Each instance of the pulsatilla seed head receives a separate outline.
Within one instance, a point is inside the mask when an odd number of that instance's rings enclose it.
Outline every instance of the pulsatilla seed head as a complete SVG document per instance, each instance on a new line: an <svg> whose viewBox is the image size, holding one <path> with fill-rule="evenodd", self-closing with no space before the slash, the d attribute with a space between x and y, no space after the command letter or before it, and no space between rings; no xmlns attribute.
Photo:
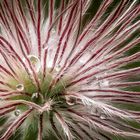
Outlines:
<svg viewBox="0 0 140 140"><path fill-rule="evenodd" d="M139 113L140 92L139 88L140 84L140 69L139 62L140 54L139 50L140 40L140 22L139 18L140 14L140 4L138 0L119 0L100 0L98 1L86 0L2 0L0 2L0 140L16 139L26 140L30 139L39 140L53 139L68 140L76 139L77 140L109 140L124 137L124 139L140 139L139 117Z"/></svg>

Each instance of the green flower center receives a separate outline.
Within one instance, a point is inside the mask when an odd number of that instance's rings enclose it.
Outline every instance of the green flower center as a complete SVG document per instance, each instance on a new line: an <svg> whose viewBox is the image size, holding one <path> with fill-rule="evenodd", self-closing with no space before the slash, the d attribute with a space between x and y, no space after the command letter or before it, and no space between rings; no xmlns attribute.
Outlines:
<svg viewBox="0 0 140 140"><path fill-rule="evenodd" d="M9 81L11 88L16 92L21 94L16 95L15 93L16 96L11 96L10 99L13 100L24 100L35 103L36 104L42 106L47 102L49 102L51 101L55 103L60 102L66 102L66 99L64 95L66 91L66 87L69 82L67 81L69 81L67 77L64 77L56 81L54 74L55 76L57 71L49 72L49 68L46 73L45 78L42 73L42 72L35 73L37 74L37 80L39 84L37 87L37 85L32 77L30 76L25 72L20 71L18 75L19 75L20 83L19 81L14 79L10 79ZM24 111L25 110L28 108L20 104L17 108Z"/></svg>

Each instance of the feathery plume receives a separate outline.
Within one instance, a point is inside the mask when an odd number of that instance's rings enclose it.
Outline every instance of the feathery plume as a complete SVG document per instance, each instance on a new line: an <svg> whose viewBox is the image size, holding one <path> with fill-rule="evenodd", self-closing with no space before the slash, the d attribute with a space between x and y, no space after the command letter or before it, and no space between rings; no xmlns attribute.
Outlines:
<svg viewBox="0 0 140 140"><path fill-rule="evenodd" d="M44 140L49 139L74 140L72 139L81 140L101 140L130 139L140 139L140 76L140 67L139 63L140 53L140 22L139 18L140 14L140 4L138 0L104 0L100 1L88 0L62 0L58 1L52 0L1 0L0 3L0 140L17 139L26 140L31 139ZM92 11L92 7L97 8Z"/></svg>

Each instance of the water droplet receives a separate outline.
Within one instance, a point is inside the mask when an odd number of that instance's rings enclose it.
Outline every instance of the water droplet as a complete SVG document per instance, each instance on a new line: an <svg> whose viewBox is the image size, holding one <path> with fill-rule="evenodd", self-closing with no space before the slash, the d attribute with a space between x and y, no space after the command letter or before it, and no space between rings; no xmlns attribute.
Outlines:
<svg viewBox="0 0 140 140"><path fill-rule="evenodd" d="M89 86L93 84L93 82L97 80L97 78L95 76L90 78L87 80L87 83Z"/></svg>
<svg viewBox="0 0 140 140"><path fill-rule="evenodd" d="M57 72L60 71L61 67L60 65L57 65L55 69Z"/></svg>
<svg viewBox="0 0 140 140"><path fill-rule="evenodd" d="M34 108L31 106L27 107L31 110Z"/></svg>
<svg viewBox="0 0 140 140"><path fill-rule="evenodd" d="M51 61L48 61L47 66L47 68L52 68L53 65Z"/></svg>
<svg viewBox="0 0 140 140"><path fill-rule="evenodd" d="M93 114L97 114L98 112L97 108L90 107L89 109L92 115Z"/></svg>
<svg viewBox="0 0 140 140"><path fill-rule="evenodd" d="M102 87L108 87L109 85L109 81L107 80L103 80L99 82L99 86Z"/></svg>
<svg viewBox="0 0 140 140"><path fill-rule="evenodd" d="M21 111L17 109L18 110L15 110L14 114L16 115L14 116L19 116L21 113Z"/></svg>
<svg viewBox="0 0 140 140"><path fill-rule="evenodd" d="M90 48L88 51L88 52L92 55L95 50L94 50Z"/></svg>
<svg viewBox="0 0 140 140"><path fill-rule="evenodd" d="M30 63L31 61L32 65L37 73L38 72L39 72L41 66L41 62L40 62L39 58L33 55L29 55Z"/></svg>
<svg viewBox="0 0 140 140"><path fill-rule="evenodd" d="M79 60L79 61L81 64L85 64L89 59L91 56L92 55L88 52L87 52L83 54Z"/></svg>
<svg viewBox="0 0 140 140"><path fill-rule="evenodd" d="M25 57L24 59L23 57L22 59L25 64L26 60Z"/></svg>
<svg viewBox="0 0 140 140"><path fill-rule="evenodd" d="M70 96L66 96L66 103L69 105L75 105L77 101L78 100L74 97Z"/></svg>
<svg viewBox="0 0 140 140"><path fill-rule="evenodd" d="M100 119L104 120L104 118L105 120L107 116L105 114L101 114L100 117Z"/></svg>
<svg viewBox="0 0 140 140"><path fill-rule="evenodd" d="M37 93L33 93L32 98L31 96L32 100L33 100L37 99L39 96L39 94Z"/></svg>
<svg viewBox="0 0 140 140"><path fill-rule="evenodd" d="M25 90L24 89L24 85L23 84L20 84L16 85L16 90L21 91Z"/></svg>
<svg viewBox="0 0 140 140"><path fill-rule="evenodd" d="M56 30L53 28L51 31L52 34L56 33Z"/></svg>

